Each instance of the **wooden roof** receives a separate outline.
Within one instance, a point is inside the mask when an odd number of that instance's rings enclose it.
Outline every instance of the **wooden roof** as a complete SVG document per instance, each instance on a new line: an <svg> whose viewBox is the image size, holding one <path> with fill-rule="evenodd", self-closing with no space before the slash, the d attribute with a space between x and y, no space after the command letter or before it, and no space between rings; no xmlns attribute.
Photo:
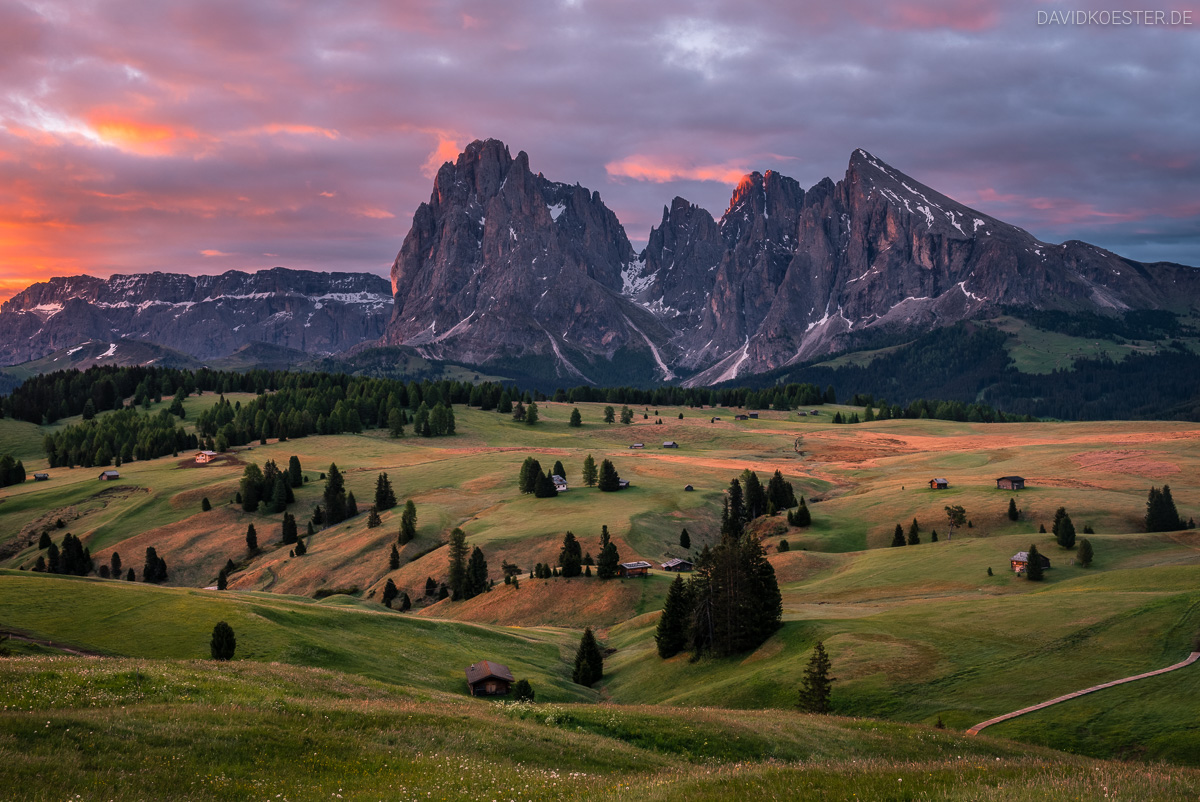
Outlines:
<svg viewBox="0 0 1200 802"><path fill-rule="evenodd" d="M482 660L470 666L466 670L467 682L472 685L487 678L495 678L511 682L515 681L511 672L507 666L487 660Z"/></svg>
<svg viewBox="0 0 1200 802"><path fill-rule="evenodd" d="M641 568L648 568L652 567L651 563L644 561L633 561L633 562L620 563L620 567L624 568L627 570Z"/></svg>
<svg viewBox="0 0 1200 802"><path fill-rule="evenodd" d="M998 477L996 481L1001 481L1005 480L1014 481L1024 482L1024 477L1016 476L1001 476L1003 477Z"/></svg>
<svg viewBox="0 0 1200 802"><path fill-rule="evenodd" d="M661 564L663 569L670 569L674 567L682 565L693 566L691 561L679 558L673 558Z"/></svg>

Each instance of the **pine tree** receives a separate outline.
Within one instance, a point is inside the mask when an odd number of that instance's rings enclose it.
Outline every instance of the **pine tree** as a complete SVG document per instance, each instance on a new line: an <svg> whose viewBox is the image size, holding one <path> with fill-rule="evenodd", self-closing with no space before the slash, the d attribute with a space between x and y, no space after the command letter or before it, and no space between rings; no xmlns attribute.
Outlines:
<svg viewBox="0 0 1200 802"><path fill-rule="evenodd" d="M251 463L246 465L239 487L240 502L244 511L251 512L257 511L262 497L264 477L262 472L258 465Z"/></svg>
<svg viewBox="0 0 1200 802"><path fill-rule="evenodd" d="M113 551L110 558L110 567L111 573L114 578L120 578L122 567L122 561L118 552Z"/></svg>
<svg viewBox="0 0 1200 802"><path fill-rule="evenodd" d="M1180 519L1169 485L1164 485L1161 490L1152 487L1148 495L1147 510L1145 521L1147 532L1161 532L1174 531L1186 528L1186 524Z"/></svg>
<svg viewBox="0 0 1200 802"><path fill-rule="evenodd" d="M373 528L378 527L382 522L375 506L372 506L369 510L367 522L367 528Z"/></svg>
<svg viewBox="0 0 1200 802"><path fill-rule="evenodd" d="M966 516L965 509L960 505L945 506L945 509L948 520L950 533L949 537L952 537L954 529L963 526L966 522Z"/></svg>
<svg viewBox="0 0 1200 802"><path fill-rule="evenodd" d="M411 610L412 604L411 599L407 593L408 592L401 592L399 598L399 612L407 612Z"/></svg>
<svg viewBox="0 0 1200 802"><path fill-rule="evenodd" d="M595 462L591 454L588 454L583 463L583 470L582 477L584 485L588 487L592 487L596 484L598 475Z"/></svg>
<svg viewBox="0 0 1200 802"><path fill-rule="evenodd" d="M227 590L228 578L226 572L222 569L219 573L217 579L217 590Z"/></svg>
<svg viewBox="0 0 1200 802"><path fill-rule="evenodd" d="M552 470L551 475L556 475L564 478L565 479L567 475L564 465L561 461L556 461Z"/></svg>
<svg viewBox="0 0 1200 802"><path fill-rule="evenodd" d="M781 539L778 545L777 549L779 553L785 553L790 551L790 542L786 539Z"/></svg>
<svg viewBox="0 0 1200 802"><path fill-rule="evenodd" d="M631 424L633 419L633 411L627 406L622 405L620 416L620 422L625 425Z"/></svg>
<svg viewBox="0 0 1200 802"><path fill-rule="evenodd" d="M767 513L768 500L767 495L754 471L747 470L742 473L744 484L744 514L745 520L749 521Z"/></svg>
<svg viewBox="0 0 1200 802"><path fill-rule="evenodd" d="M1044 577L1044 571L1041 561L1041 556L1037 549L1036 545L1031 545L1027 555L1028 559L1026 571L1027 578L1032 581L1041 581Z"/></svg>
<svg viewBox="0 0 1200 802"><path fill-rule="evenodd" d="M434 596L437 592L437 582L431 577L427 577L425 588L425 596L430 597Z"/></svg>
<svg viewBox="0 0 1200 802"><path fill-rule="evenodd" d="M805 671L803 681L799 693L798 707L805 712L820 714L830 713L831 708L831 696L832 684L836 678L830 676L831 664L822 641L818 641Z"/></svg>
<svg viewBox="0 0 1200 802"><path fill-rule="evenodd" d="M566 578L570 578L580 576L582 572L582 554L581 545L571 531L567 531L563 539L559 557L559 564L561 568L561 575Z"/></svg>
<svg viewBox="0 0 1200 802"><path fill-rule="evenodd" d="M258 543L256 530L253 523L250 523L247 530L245 538L248 552L252 555L256 554L258 551Z"/></svg>
<svg viewBox="0 0 1200 802"><path fill-rule="evenodd" d="M791 483L786 481L779 470L776 470L768 484L767 491L768 501L774 504L777 510L789 509L797 505L796 499Z"/></svg>
<svg viewBox="0 0 1200 802"><path fill-rule="evenodd" d="M448 584L452 594L452 600L456 601L464 598L467 582L467 566L468 552L465 533L459 528L455 528L450 535L448 558Z"/></svg>
<svg viewBox="0 0 1200 802"><path fill-rule="evenodd" d="M212 508L211 503L208 497L202 497L201 508L203 512L211 511Z"/></svg>
<svg viewBox="0 0 1200 802"><path fill-rule="evenodd" d="M921 541L920 542L919 530L912 527L910 527L907 537L907 545L919 545ZM898 523L897 527L899 527Z"/></svg>
<svg viewBox="0 0 1200 802"><path fill-rule="evenodd" d="M604 580L611 579L617 576L620 559L618 551L609 534L607 525L603 525L600 541L601 547L597 561L597 569L596 574L598 578Z"/></svg>
<svg viewBox="0 0 1200 802"><path fill-rule="evenodd" d="M688 550L691 548L691 540L687 529L683 528L680 535L679 544L681 548Z"/></svg>
<svg viewBox="0 0 1200 802"><path fill-rule="evenodd" d="M932 543L938 542L938 535L936 530L931 530L930 541Z"/></svg>
<svg viewBox="0 0 1200 802"><path fill-rule="evenodd" d="M402 410L398 408L392 408L388 414L388 427L389 433L392 438L400 438L404 436L404 414Z"/></svg>
<svg viewBox="0 0 1200 802"><path fill-rule="evenodd" d="M1015 502L1015 498L1010 498L1007 513L1008 519L1014 522L1019 519L1019 512Z"/></svg>
<svg viewBox="0 0 1200 802"><path fill-rule="evenodd" d="M307 553L307 548L305 544L303 539L298 539L295 545L294 554L297 557L301 557Z"/></svg>
<svg viewBox="0 0 1200 802"><path fill-rule="evenodd" d="M136 582L136 577L135 571L131 566L127 571L125 579L130 582Z"/></svg>
<svg viewBox="0 0 1200 802"><path fill-rule="evenodd" d="M603 411L603 421L608 424L611 424L615 422L615 412L613 406L606 406Z"/></svg>
<svg viewBox="0 0 1200 802"><path fill-rule="evenodd" d="M283 545L291 545L298 541L298 529L295 517L290 513L285 512L283 517L281 531L281 541Z"/></svg>
<svg viewBox="0 0 1200 802"><path fill-rule="evenodd" d="M530 684L527 679L522 678L515 683L513 687L513 697L515 701L522 702L529 702L531 703L535 701L535 694Z"/></svg>
<svg viewBox="0 0 1200 802"><path fill-rule="evenodd" d="M582 426L582 419L578 408L573 408L569 421L569 426L572 427L577 428Z"/></svg>
<svg viewBox="0 0 1200 802"><path fill-rule="evenodd" d="M811 525L811 515L804 498L800 497L799 506L791 518L790 523L797 527L806 527Z"/></svg>
<svg viewBox="0 0 1200 802"><path fill-rule="evenodd" d="M378 475L375 491L374 502L375 509L379 511L384 511L392 508L396 506L397 500L387 473L383 472Z"/></svg>
<svg viewBox="0 0 1200 802"><path fill-rule="evenodd" d="M382 604L390 609L393 600L399 595L399 591L394 582L390 577L386 583L385 587L382 594Z"/></svg>
<svg viewBox="0 0 1200 802"><path fill-rule="evenodd" d="M527 425L531 426L536 425L539 421L539 414L536 402L531 401L526 409L524 421Z"/></svg>
<svg viewBox="0 0 1200 802"><path fill-rule="evenodd" d="M392 544L389 556L388 564L389 570L394 571L398 569L400 564L399 552L395 544Z"/></svg>
<svg viewBox="0 0 1200 802"><path fill-rule="evenodd" d="M1076 530L1069 515L1065 513L1056 528L1056 539L1061 548L1070 549L1075 546L1076 536Z"/></svg>
<svg viewBox="0 0 1200 802"><path fill-rule="evenodd" d="M682 575L677 575L669 589L656 631L655 639L659 656L665 659L673 656L686 648L688 637L687 627L691 614L691 600L688 586L684 583Z"/></svg>
<svg viewBox="0 0 1200 802"><path fill-rule="evenodd" d="M412 541L417 535L417 513L414 502L410 499L406 501L404 510L401 516L401 520L398 541L399 545L404 545Z"/></svg>
<svg viewBox="0 0 1200 802"><path fill-rule="evenodd" d="M527 457L524 461L521 468L519 476L519 488L521 493L526 494L531 494L535 492L537 477L542 471L539 461L532 457Z"/></svg>
<svg viewBox="0 0 1200 802"><path fill-rule="evenodd" d="M601 491L608 492L613 492L620 489L620 481L619 476L612 462L608 459L604 459L601 464L599 471L598 486Z"/></svg>
<svg viewBox="0 0 1200 802"><path fill-rule="evenodd" d="M326 479L326 484L323 495L324 503L324 522L328 525L334 525L347 518L347 496L342 475L335 464L331 463Z"/></svg>
<svg viewBox="0 0 1200 802"><path fill-rule="evenodd" d="M358 512L355 496L352 491L346 493L346 519L357 516Z"/></svg>
<svg viewBox="0 0 1200 802"><path fill-rule="evenodd" d="M488 568L485 557L481 549L477 545L472 551L466 570L466 582L464 588L464 598L471 599L488 589Z"/></svg>
<svg viewBox="0 0 1200 802"><path fill-rule="evenodd" d="M893 537L891 544L892 547L898 547L906 545L906 541L903 529L900 524L896 524Z"/></svg>
<svg viewBox="0 0 1200 802"><path fill-rule="evenodd" d="M535 498L552 498L557 497L557 490L553 481L544 473L539 470L535 479L534 494Z"/></svg>
<svg viewBox="0 0 1200 802"><path fill-rule="evenodd" d="M780 625L782 609L781 597L774 571L756 537L723 535L721 543L711 550L705 548L696 562L696 570L692 580L695 591L691 626L693 648L697 656L709 652L717 656L725 656L750 650L762 644Z"/></svg>
<svg viewBox="0 0 1200 802"><path fill-rule="evenodd" d="M277 474L273 481L272 490L268 506L268 511L272 513L279 513L285 510L288 503L288 487L287 482L282 474Z"/></svg>
<svg viewBox="0 0 1200 802"><path fill-rule="evenodd" d="M1064 507L1059 507L1056 511L1050 532L1051 532L1057 541L1058 538L1062 520L1068 515Z"/></svg>
<svg viewBox="0 0 1200 802"><path fill-rule="evenodd" d="M592 630L588 627L581 639L575 659L572 678L575 683L586 686L591 686L603 677L603 658Z"/></svg>
<svg viewBox="0 0 1200 802"><path fill-rule="evenodd" d="M232 660L236 647L236 640L234 631L224 620L215 625L212 634L210 644L211 656L213 660L224 661Z"/></svg>
<svg viewBox="0 0 1200 802"><path fill-rule="evenodd" d="M288 477L290 483L293 488L298 488L302 486L303 482L303 474L300 461L298 456L293 455L289 457Z"/></svg>
<svg viewBox="0 0 1200 802"><path fill-rule="evenodd" d="M1088 538L1082 538L1079 542L1077 553L1077 562L1084 567L1090 567L1094 557L1093 548Z"/></svg>

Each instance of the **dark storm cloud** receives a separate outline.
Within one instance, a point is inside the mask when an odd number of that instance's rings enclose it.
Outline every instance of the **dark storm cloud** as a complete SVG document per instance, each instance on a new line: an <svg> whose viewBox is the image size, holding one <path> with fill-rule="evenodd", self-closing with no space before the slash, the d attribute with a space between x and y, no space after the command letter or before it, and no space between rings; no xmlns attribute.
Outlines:
<svg viewBox="0 0 1200 802"><path fill-rule="evenodd" d="M212 272L275 265L385 271L437 166L475 137L497 137L530 154L533 170L599 190L637 244L675 194L721 213L738 175L749 170L777 169L808 186L825 176L840 177L852 148L861 146L925 183L1050 241L1081 237L1131 257L1200 263L1197 201L1200 67L1196 27L1038 26L1037 11L1090 6L974 2L797 4L793 3L457 2L302 4L287 2L126 2L8 4L0 13L0 293L51 274L162 269Z"/></svg>

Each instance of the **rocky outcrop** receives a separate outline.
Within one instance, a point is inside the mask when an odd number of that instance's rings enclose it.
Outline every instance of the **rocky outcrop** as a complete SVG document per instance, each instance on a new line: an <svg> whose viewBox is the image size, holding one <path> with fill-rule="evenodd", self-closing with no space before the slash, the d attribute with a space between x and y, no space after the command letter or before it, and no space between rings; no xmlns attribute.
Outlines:
<svg viewBox="0 0 1200 802"><path fill-rule="evenodd" d="M136 340L160 345L202 360L224 357L251 343L264 343L314 354L333 354L381 336L392 313L392 300L387 280L371 274L325 273L276 268L255 273L232 271L216 276L192 276L164 272L114 276L108 279L80 276L57 278L36 284L7 300L0 309L0 364L10 365L38 359L56 351L90 341Z"/></svg>

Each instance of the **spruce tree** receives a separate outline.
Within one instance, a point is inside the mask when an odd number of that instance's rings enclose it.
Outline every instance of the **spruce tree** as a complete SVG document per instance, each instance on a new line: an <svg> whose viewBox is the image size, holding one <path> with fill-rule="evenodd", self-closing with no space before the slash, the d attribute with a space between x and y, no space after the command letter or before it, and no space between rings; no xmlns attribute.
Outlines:
<svg viewBox="0 0 1200 802"><path fill-rule="evenodd" d="M601 464L599 472L598 485L600 490L606 492L613 492L620 489L619 480L619 476L612 462L608 459L604 459Z"/></svg>
<svg viewBox="0 0 1200 802"><path fill-rule="evenodd" d="M201 508L203 512L211 511L212 508L211 503L208 497L202 497Z"/></svg>
<svg viewBox="0 0 1200 802"><path fill-rule="evenodd" d="M391 548L388 563L389 570L394 571L398 569L400 564L399 552L395 544L391 544Z"/></svg>
<svg viewBox="0 0 1200 802"><path fill-rule="evenodd" d="M930 541L932 543L938 542L938 535L935 529L931 530Z"/></svg>
<svg viewBox="0 0 1200 802"><path fill-rule="evenodd" d="M120 578L122 567L122 561L118 551L113 551L110 558L110 567L111 573L114 578Z"/></svg>
<svg viewBox="0 0 1200 802"><path fill-rule="evenodd" d="M539 414L536 402L531 401L526 409L524 421L527 425L531 426L536 425L539 421Z"/></svg>
<svg viewBox="0 0 1200 802"><path fill-rule="evenodd" d="M268 508L270 513L279 513L285 510L288 503L288 488L286 480L282 474L277 474L274 480Z"/></svg>
<svg viewBox="0 0 1200 802"><path fill-rule="evenodd" d="M606 406L603 411L603 421L608 424L614 423L615 419L615 412L613 406Z"/></svg>
<svg viewBox="0 0 1200 802"><path fill-rule="evenodd" d="M578 408L573 408L569 421L569 426L572 427L577 428L582 426L582 419Z"/></svg>
<svg viewBox="0 0 1200 802"><path fill-rule="evenodd" d="M375 506L372 506L369 511L367 522L367 528L373 528L378 527L382 522Z"/></svg>
<svg viewBox="0 0 1200 802"><path fill-rule="evenodd" d="M1090 567L1094 557L1093 548L1088 538L1083 538L1079 541L1076 560L1082 567Z"/></svg>
<svg viewBox="0 0 1200 802"><path fill-rule="evenodd" d="M1180 519L1169 485L1164 485L1161 490L1152 487L1148 495L1147 510L1145 521L1147 532L1161 532L1174 531L1186 528L1186 523Z"/></svg>
<svg viewBox="0 0 1200 802"><path fill-rule="evenodd" d="M374 502L375 509L379 511L384 511L392 508L396 506L397 500L387 473L383 472L378 475L375 491Z"/></svg>
<svg viewBox="0 0 1200 802"><path fill-rule="evenodd" d="M127 571L125 579L130 582L136 582L136 577L135 571L131 566Z"/></svg>
<svg viewBox="0 0 1200 802"><path fill-rule="evenodd" d="M217 589L222 591L227 589L228 579L227 574L223 568L219 573L217 579Z"/></svg>
<svg viewBox="0 0 1200 802"><path fill-rule="evenodd" d="M582 550L579 542L571 531L567 531L563 539L559 557L559 564L561 568L561 575L566 578L572 578L582 574Z"/></svg>
<svg viewBox="0 0 1200 802"><path fill-rule="evenodd" d="M385 587L382 594L382 604L390 609L393 600L399 595L399 591L394 582L390 577L386 583Z"/></svg>
<svg viewBox="0 0 1200 802"><path fill-rule="evenodd" d="M898 522L895 527L893 538L891 544L892 547L900 547L906 545L906 541L903 528Z"/></svg>
<svg viewBox="0 0 1200 802"><path fill-rule="evenodd" d="M472 551L466 569L466 577L463 595L465 599L473 598L488 589L488 568L485 557L481 549L477 545Z"/></svg>
<svg viewBox="0 0 1200 802"><path fill-rule="evenodd" d="M343 478L335 463L331 463L329 470L326 476L326 484L323 495L324 503L324 524L333 525L339 523L347 518L347 497Z"/></svg>
<svg viewBox="0 0 1200 802"><path fill-rule="evenodd" d="M427 577L425 585L425 596L430 597L434 596L437 592L437 582L431 577Z"/></svg>
<svg viewBox="0 0 1200 802"><path fill-rule="evenodd" d="M285 512L283 517L281 529L281 543L284 545L291 545L298 541L298 527L295 517L290 513Z"/></svg>
<svg viewBox="0 0 1200 802"><path fill-rule="evenodd" d="M47 531L43 531L40 536L37 547L40 551L46 549L53 544L49 534Z"/></svg>
<svg viewBox="0 0 1200 802"><path fill-rule="evenodd" d="M358 516L358 511L355 497L352 491L346 493L346 519Z"/></svg>
<svg viewBox="0 0 1200 802"><path fill-rule="evenodd" d="M592 630L588 627L581 639L575 659L572 678L575 683L586 686L591 686L603 677L603 658Z"/></svg>
<svg viewBox="0 0 1200 802"><path fill-rule="evenodd" d="M596 464L591 454L588 454L584 460L583 465L582 479L585 486L590 487L595 486L598 476Z"/></svg>
<svg viewBox="0 0 1200 802"><path fill-rule="evenodd" d="M631 424L633 420L633 412L628 406L622 406L620 414L620 422L625 425Z"/></svg>
<svg viewBox="0 0 1200 802"><path fill-rule="evenodd" d="M408 592L401 592L399 598L399 612L407 612L411 610L412 604L411 599L407 593Z"/></svg>
<svg viewBox="0 0 1200 802"><path fill-rule="evenodd" d="M521 493L526 494L531 494L535 492L536 488L537 477L542 471L539 461L532 457L527 457L524 461L521 468L519 476L519 488Z"/></svg>
<svg viewBox="0 0 1200 802"><path fill-rule="evenodd" d="M564 478L565 479L567 475L564 465L561 461L556 461L553 468L551 475L556 475Z"/></svg>
<svg viewBox="0 0 1200 802"><path fill-rule="evenodd" d="M609 534L607 525L603 525L600 542L601 548L597 561L597 578L604 580L611 579L617 577L620 558L618 551Z"/></svg>
<svg viewBox="0 0 1200 802"><path fill-rule="evenodd" d="M1058 540L1061 523L1064 518L1068 515L1064 507L1060 507L1056 510L1050 533L1052 533L1056 540Z"/></svg>
<svg viewBox="0 0 1200 802"><path fill-rule="evenodd" d="M795 507L797 503L791 483L786 481L779 470L776 470L768 484L767 491L768 501L774 504L777 510L789 509Z"/></svg>
<svg viewBox="0 0 1200 802"><path fill-rule="evenodd" d="M804 498L800 497L799 506L792 517L791 524L797 527L806 527L811 525L811 515Z"/></svg>
<svg viewBox="0 0 1200 802"><path fill-rule="evenodd" d="M515 701L522 702L529 702L531 703L535 701L535 694L530 684L527 679L522 678L515 683L513 687L513 697Z"/></svg>
<svg viewBox="0 0 1200 802"><path fill-rule="evenodd" d="M1070 549L1074 547L1076 539L1076 530L1069 515L1064 513L1063 517L1056 527L1055 537L1061 548Z"/></svg>
<svg viewBox="0 0 1200 802"><path fill-rule="evenodd" d="M451 591L452 600L456 601L463 598L467 585L467 569L468 551L465 534L461 529L456 527L450 535L448 557L448 584Z"/></svg>
<svg viewBox="0 0 1200 802"><path fill-rule="evenodd" d="M726 656L757 648L780 626L782 608L781 597L774 571L756 537L723 535L721 543L714 548L702 550L692 580L695 591L692 622L693 646L696 655L710 652L717 656Z"/></svg>
<svg viewBox="0 0 1200 802"><path fill-rule="evenodd" d="M213 660L224 661L232 660L236 647L236 639L233 629L224 621L220 621L213 630L210 642L210 652Z"/></svg>
<svg viewBox="0 0 1200 802"><path fill-rule="evenodd" d="M404 510L401 516L400 528L398 538L399 545L404 545L412 541L417 535L417 513L414 502L410 499L406 501Z"/></svg>
<svg viewBox="0 0 1200 802"><path fill-rule="evenodd" d="M534 490L534 496L537 498L553 498L558 496L556 487L553 481L544 473L539 470L538 474L535 479Z"/></svg>
<svg viewBox="0 0 1200 802"><path fill-rule="evenodd" d="M680 547L689 551L691 547L691 540L688 531L685 526L681 532L679 542Z"/></svg>
<svg viewBox="0 0 1200 802"><path fill-rule="evenodd" d="M799 693L798 707L805 712L820 714L830 713L831 708L831 696L832 684L836 678L830 676L831 664L822 641L818 641L805 671L803 681Z"/></svg>
<svg viewBox="0 0 1200 802"><path fill-rule="evenodd" d="M1007 513L1008 519L1014 522L1019 519L1019 512L1015 502L1015 498L1010 498Z"/></svg>
<svg viewBox="0 0 1200 802"><path fill-rule="evenodd" d="M258 543L256 530L254 524L249 523L245 538L248 552L252 555L256 554L258 551Z"/></svg>
<svg viewBox="0 0 1200 802"><path fill-rule="evenodd" d="M1028 559L1026 571L1027 578L1032 581L1041 581L1044 577L1044 570L1041 563L1041 556L1037 549L1036 545L1031 544L1027 554Z"/></svg>
<svg viewBox="0 0 1200 802"><path fill-rule="evenodd" d="M910 527L907 537L907 545L919 545L921 541L920 542L919 530Z"/></svg>
<svg viewBox="0 0 1200 802"><path fill-rule="evenodd" d="M790 542L786 539L781 539L778 545L777 549L779 553L785 553L790 551Z"/></svg>
<svg viewBox="0 0 1200 802"><path fill-rule="evenodd" d="M691 600L688 586L684 583L682 575L677 575L669 589L656 631L655 639L659 656L664 659L672 657L686 648L688 637L687 627L691 614Z"/></svg>
<svg viewBox="0 0 1200 802"><path fill-rule="evenodd" d="M293 455L289 458L288 476L290 484L294 488L298 488L302 486L303 482L303 474L300 461L297 456Z"/></svg>

